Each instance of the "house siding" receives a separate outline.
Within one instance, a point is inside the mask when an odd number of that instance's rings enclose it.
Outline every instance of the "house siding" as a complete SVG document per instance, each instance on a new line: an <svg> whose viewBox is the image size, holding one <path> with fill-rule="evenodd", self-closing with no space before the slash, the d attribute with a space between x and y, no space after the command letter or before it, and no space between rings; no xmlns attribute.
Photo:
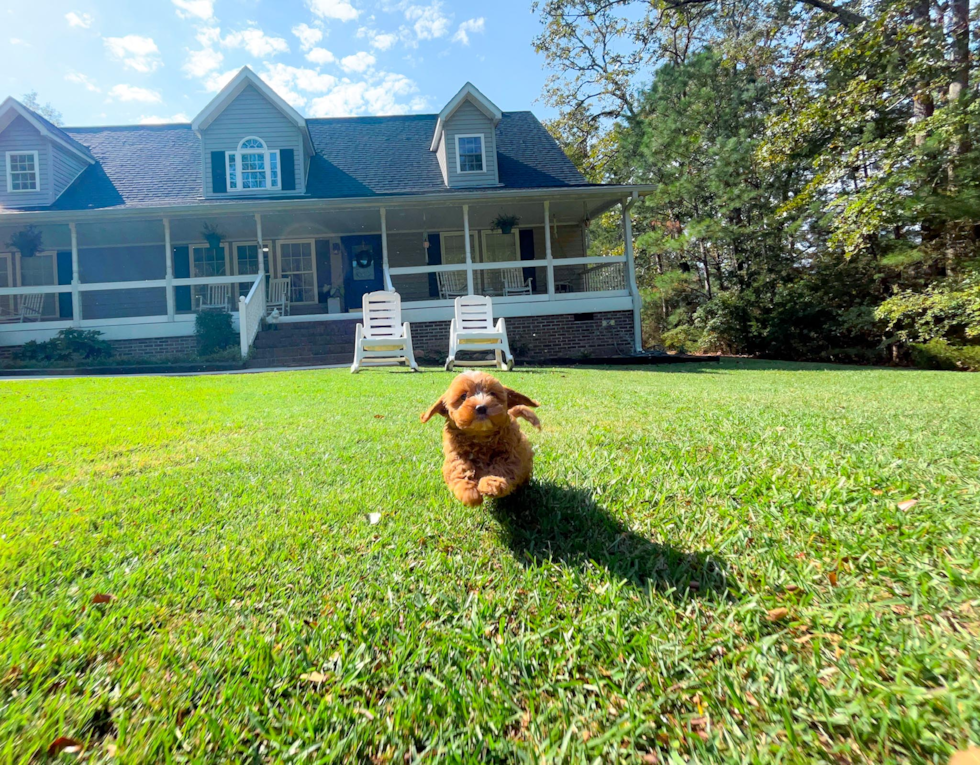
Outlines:
<svg viewBox="0 0 980 765"><path fill-rule="evenodd" d="M270 150L292 149L294 153L294 168L297 188L293 191L278 192L262 191L263 197L281 194L292 195L306 192L306 171L305 155L301 130L289 120L253 86L248 85L207 128L202 131L202 146L205 192L206 196L225 196L225 194L215 194L212 187L211 151L235 151L242 139L248 136L255 136L263 140ZM228 195L238 194L229 190Z"/></svg>
<svg viewBox="0 0 980 765"><path fill-rule="evenodd" d="M490 186L498 184L497 152L495 131L492 121L475 106L467 101L446 121L443 139L443 147L445 154L445 170L448 186L458 188ZM468 134L481 134L484 138L485 160L485 171L481 173L469 173L461 174L457 172L456 136Z"/></svg>
<svg viewBox="0 0 980 765"><path fill-rule="evenodd" d="M75 154L64 149L60 146L53 143L51 145L53 195L52 201L58 198L62 193L89 164Z"/></svg>
<svg viewBox="0 0 980 765"><path fill-rule="evenodd" d="M0 134L0 208L30 207L52 204L51 144L49 140L43 136L26 120L18 115ZM8 151L22 152L37 151L40 176L39 191L10 193L7 187L6 168L6 155Z"/></svg>

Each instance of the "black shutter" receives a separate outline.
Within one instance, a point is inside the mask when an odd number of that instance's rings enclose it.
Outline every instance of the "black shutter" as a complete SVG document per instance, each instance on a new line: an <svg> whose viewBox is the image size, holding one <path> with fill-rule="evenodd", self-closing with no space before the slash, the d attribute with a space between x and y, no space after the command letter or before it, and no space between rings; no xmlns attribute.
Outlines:
<svg viewBox="0 0 980 765"><path fill-rule="evenodd" d="M219 151L211 151L211 165L212 187L213 193L227 193L226 158L225 152Z"/></svg>
<svg viewBox="0 0 980 765"><path fill-rule="evenodd" d="M280 158L281 184L281 189L285 191L292 191L296 189L295 168L294 150L290 149L283 149L279 150Z"/></svg>
<svg viewBox="0 0 980 765"><path fill-rule="evenodd" d="M190 273L189 248L185 246L173 247L173 272L175 278L190 278ZM175 296L175 309L178 311L190 311L192 308L191 295L191 288L187 286L179 286L174 288Z"/></svg>
<svg viewBox="0 0 980 765"><path fill-rule="evenodd" d="M533 230L529 229L519 229L520 256L521 260L534 260L535 256ZM536 268L522 268L523 276L525 282L528 278L532 278L532 290L537 293Z"/></svg>
<svg viewBox="0 0 980 765"><path fill-rule="evenodd" d="M57 254L57 281L58 285L70 285L72 280L72 255L71 251L59 251ZM59 316L62 318L72 318L73 314L72 293L58 293Z"/></svg>
<svg viewBox="0 0 980 765"><path fill-rule="evenodd" d="M429 233L429 246L427 252L427 265L438 265L442 264L440 235ZM437 274L431 272L428 276L430 297L438 298L439 292Z"/></svg>

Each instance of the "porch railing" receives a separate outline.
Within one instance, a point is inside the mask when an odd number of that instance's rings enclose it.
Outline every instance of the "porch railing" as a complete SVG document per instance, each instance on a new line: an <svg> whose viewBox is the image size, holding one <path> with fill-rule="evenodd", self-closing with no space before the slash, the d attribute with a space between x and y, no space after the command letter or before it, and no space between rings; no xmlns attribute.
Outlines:
<svg viewBox="0 0 980 765"><path fill-rule="evenodd" d="M247 357L252 343L259 330L261 322L266 310L265 275L259 274L247 295L239 298L239 322L241 353L243 359Z"/></svg>

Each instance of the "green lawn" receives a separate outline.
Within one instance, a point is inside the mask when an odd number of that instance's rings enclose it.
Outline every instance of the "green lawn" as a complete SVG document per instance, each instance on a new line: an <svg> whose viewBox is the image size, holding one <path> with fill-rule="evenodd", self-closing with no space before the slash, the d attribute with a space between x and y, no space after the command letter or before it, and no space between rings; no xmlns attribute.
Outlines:
<svg viewBox="0 0 980 765"><path fill-rule="evenodd" d="M540 401L535 483L520 496L471 511L455 502L441 481L440 425L417 419L451 380L446 373L371 369L355 377L341 370L208 377L91 379L0 383L0 762L39 759L59 735L83 741L88 761L281 761L516 761L943 762L980 733L980 375L734 362L644 369L529 369L506 376L508 384Z"/></svg>

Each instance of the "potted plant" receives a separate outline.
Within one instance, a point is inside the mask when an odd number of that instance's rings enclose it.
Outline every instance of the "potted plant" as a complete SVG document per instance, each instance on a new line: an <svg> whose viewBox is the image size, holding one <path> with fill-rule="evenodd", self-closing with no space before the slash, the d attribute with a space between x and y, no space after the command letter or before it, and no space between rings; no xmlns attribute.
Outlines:
<svg viewBox="0 0 980 765"><path fill-rule="evenodd" d="M224 236L220 231L217 226L206 222L202 230L202 234L211 249L219 249Z"/></svg>
<svg viewBox="0 0 980 765"><path fill-rule="evenodd" d="M515 226L519 224L520 218L514 215L509 215L499 214L491 223L491 227L498 229L504 234L510 234Z"/></svg>
<svg viewBox="0 0 980 765"><path fill-rule="evenodd" d="M35 254L43 249L42 234L35 226L29 225L24 229L14 234L8 244L8 246L21 252L22 257L33 257Z"/></svg>

